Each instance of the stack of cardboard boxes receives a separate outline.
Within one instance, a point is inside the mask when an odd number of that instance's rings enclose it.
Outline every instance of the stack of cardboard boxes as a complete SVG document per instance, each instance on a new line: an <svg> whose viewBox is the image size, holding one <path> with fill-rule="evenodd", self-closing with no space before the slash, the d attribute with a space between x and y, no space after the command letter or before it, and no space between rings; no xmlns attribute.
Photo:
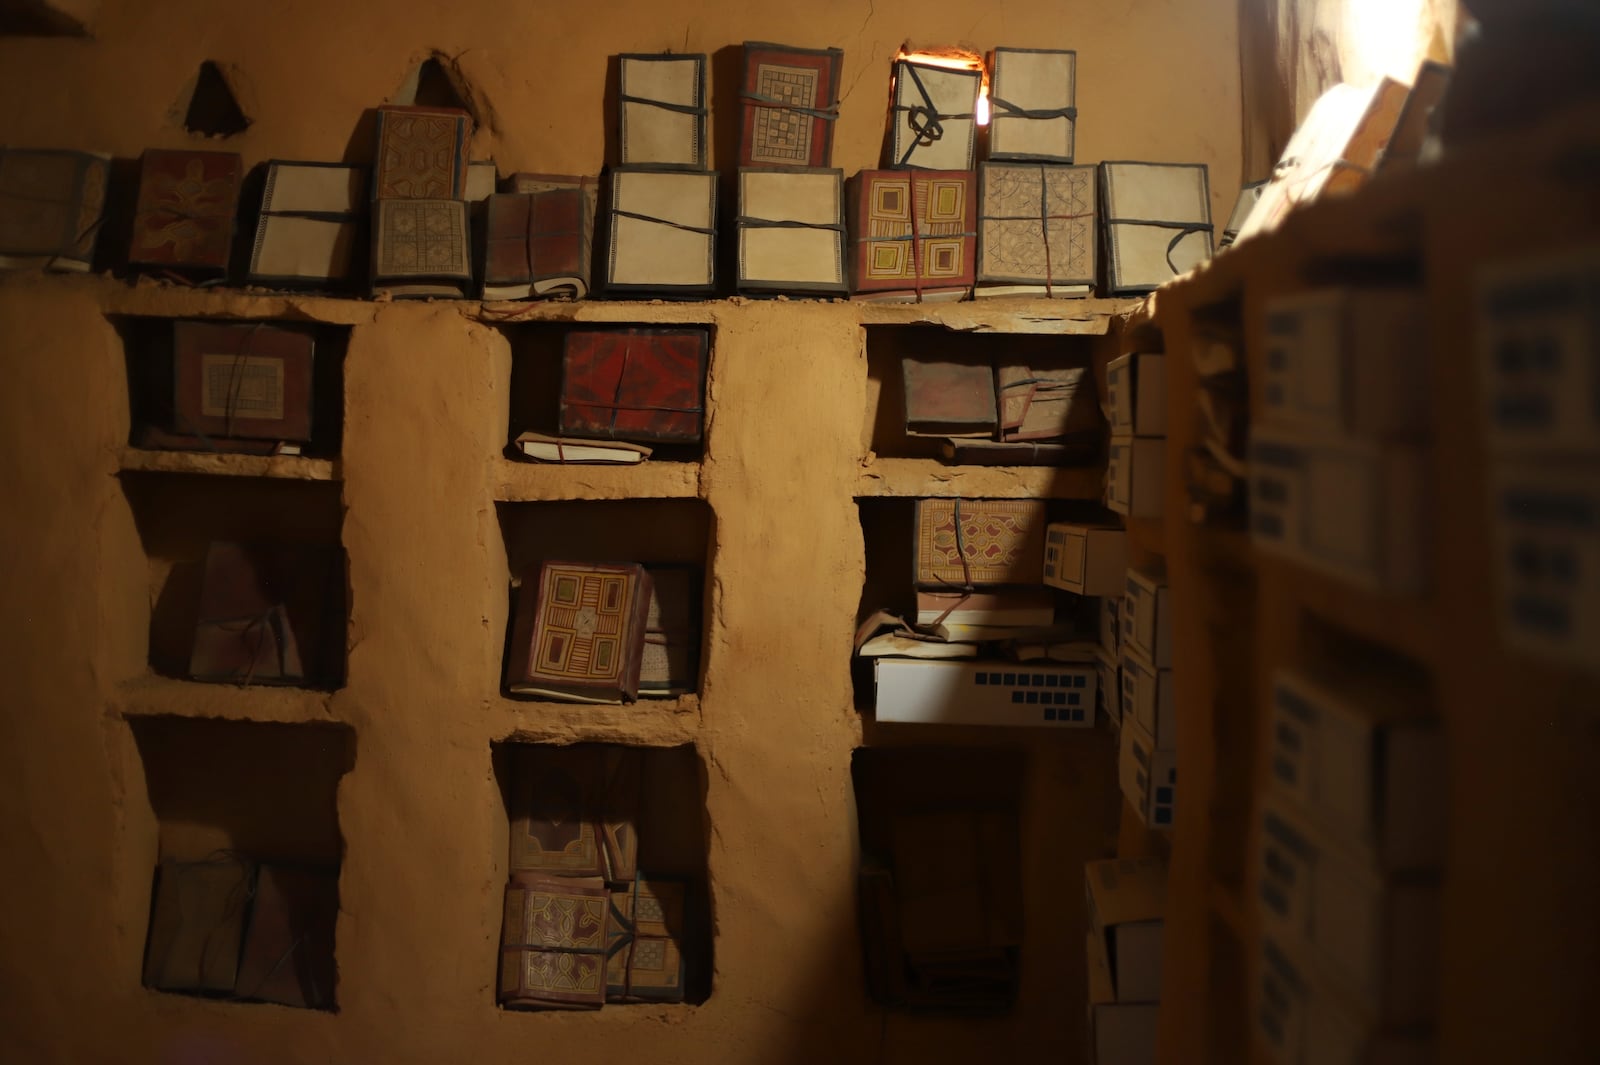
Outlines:
<svg viewBox="0 0 1600 1065"><path fill-rule="evenodd" d="M1105 500L1108 507L1117 513L1136 518L1159 518L1163 511L1166 422L1166 384L1164 355L1149 353L1130 353L1113 360L1107 367L1107 412L1111 431Z"/></svg>
<svg viewBox="0 0 1600 1065"><path fill-rule="evenodd" d="M1120 624L1120 730L1119 779L1122 791L1147 825L1170 830L1174 823L1177 770L1175 705L1172 672L1172 638L1170 594L1163 578L1135 569L1127 570L1124 595L1118 611Z"/></svg>
<svg viewBox="0 0 1600 1065"><path fill-rule="evenodd" d="M1151 1065L1154 1061L1160 989L1167 867L1156 859L1113 859L1086 863L1085 884L1089 928L1087 940L1089 1062L1093 1065Z"/></svg>

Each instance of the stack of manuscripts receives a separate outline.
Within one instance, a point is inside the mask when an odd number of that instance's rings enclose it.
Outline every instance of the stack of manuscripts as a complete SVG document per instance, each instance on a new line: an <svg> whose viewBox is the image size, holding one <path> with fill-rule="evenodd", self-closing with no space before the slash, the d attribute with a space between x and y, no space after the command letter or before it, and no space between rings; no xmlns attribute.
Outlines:
<svg viewBox="0 0 1600 1065"><path fill-rule="evenodd" d="M389 105L377 109L377 147L372 186L372 237L371 278L374 295L398 297L467 297L473 284L468 183L468 147L472 134L472 116L460 109Z"/></svg>
<svg viewBox="0 0 1600 1065"><path fill-rule="evenodd" d="M517 745L512 748L510 876L506 891L501 943L498 1002L518 1009L588 1009L619 1002L681 1002L686 997L688 882L649 875L638 869L643 751L595 744L563 748Z"/></svg>
<svg viewBox="0 0 1600 1065"><path fill-rule="evenodd" d="M261 862L226 852L195 861L163 860L158 868L143 966L143 984L152 989L321 1009L335 1009L335 926L339 905L337 868Z"/></svg>
<svg viewBox="0 0 1600 1065"><path fill-rule="evenodd" d="M521 433L515 443L516 455L536 461L564 463L636 464L651 457L651 445L698 446L703 439L705 378L709 353L709 331L703 327L676 328L610 328L573 330L565 336L555 435L533 431Z"/></svg>
<svg viewBox="0 0 1600 1065"><path fill-rule="evenodd" d="M860 922L869 994L882 1005L908 1010L972 1013L1002 1012L1014 1002L1019 976L1018 955L1024 933L1019 830L1022 761L1014 752L926 749L859 750L853 768L861 847Z"/></svg>
<svg viewBox="0 0 1600 1065"><path fill-rule="evenodd" d="M963 464L1060 466L1095 461L1099 456L1104 435L1093 375L1085 366L1032 366L1011 358L977 361L915 355L902 360L907 437L941 439L944 460Z"/></svg>
<svg viewBox="0 0 1600 1065"><path fill-rule="evenodd" d="M104 154L59 150L25 150L0 148L0 269L42 268L54 271L86 272L91 268L96 241L103 223L111 160Z"/></svg>
<svg viewBox="0 0 1600 1065"><path fill-rule="evenodd" d="M1047 516L1044 502L1036 500L918 499L915 514L914 567L915 620L878 610L857 627L855 654L872 663L877 721L1093 728L1097 679L1092 643L1076 639L1090 627L1073 614L1089 602L1073 598L1063 619L1057 619L1057 595L1043 585Z"/></svg>
<svg viewBox="0 0 1600 1065"><path fill-rule="evenodd" d="M696 690L698 670L700 576L694 568L617 563L543 561L522 576L507 665L506 688L512 694L584 703L624 703L643 697L674 697Z"/></svg>

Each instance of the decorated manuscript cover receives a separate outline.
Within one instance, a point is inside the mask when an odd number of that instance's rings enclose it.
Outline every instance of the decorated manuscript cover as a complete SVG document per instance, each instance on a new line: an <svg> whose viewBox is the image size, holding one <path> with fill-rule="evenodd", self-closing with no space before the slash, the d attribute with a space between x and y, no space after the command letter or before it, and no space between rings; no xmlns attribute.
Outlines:
<svg viewBox="0 0 1600 1065"><path fill-rule="evenodd" d="M483 293L485 299L560 298L582 299L590 290L590 263L598 180L592 177L532 174L516 174L511 181L513 192L489 196Z"/></svg>
<svg viewBox="0 0 1600 1065"><path fill-rule="evenodd" d="M466 196L468 143L472 134L472 116L460 109L391 105L377 108L377 148L372 197L375 201L395 198L433 200L462 199Z"/></svg>
<svg viewBox="0 0 1600 1065"><path fill-rule="evenodd" d="M1206 167L1202 164L1170 164L1135 162L1108 162L1101 164L1101 195L1107 256L1108 294L1115 296L1144 294L1206 261L1212 255L1212 229Z"/></svg>
<svg viewBox="0 0 1600 1065"><path fill-rule="evenodd" d="M702 54L624 54L619 57L619 136L622 165L692 170L705 170L707 163L706 55Z"/></svg>
<svg viewBox="0 0 1600 1065"><path fill-rule="evenodd" d="M559 878L514 872L505 894L499 997L500 1004L517 1008L600 1008L606 999L606 954L609 924L608 891L600 878Z"/></svg>
<svg viewBox="0 0 1600 1065"><path fill-rule="evenodd" d="M306 442L312 437L312 376L314 340L310 333L263 324L219 324L197 321L181 321L174 324L174 433L210 438L221 451L234 439Z"/></svg>
<svg viewBox="0 0 1600 1065"><path fill-rule="evenodd" d="M739 166L830 168L833 130L839 109L839 89L843 52L837 49L814 50L760 42L745 42Z"/></svg>
<svg viewBox="0 0 1600 1065"><path fill-rule="evenodd" d="M110 161L108 156L77 151L0 149L0 268L39 266L58 271L86 272L91 268L94 246L103 220Z"/></svg>
<svg viewBox="0 0 1600 1065"><path fill-rule="evenodd" d="M611 891L606 1000L612 1002L682 1002L685 995L685 964L682 947L684 937L686 883L638 875L628 885Z"/></svg>
<svg viewBox="0 0 1600 1065"><path fill-rule="evenodd" d="M642 778L642 755L637 749L583 745L563 748L519 745L513 748L510 868L516 872L531 872L557 876L599 876L612 881L631 879L637 872L637 826Z"/></svg>
<svg viewBox="0 0 1600 1065"><path fill-rule="evenodd" d="M843 170L831 169L745 169L739 171L738 260L738 286L741 292L846 293Z"/></svg>
<svg viewBox="0 0 1600 1065"><path fill-rule="evenodd" d="M1009 362L1000 364L997 371L1002 419L1002 441L1069 440L1088 443L1098 440L1104 433L1104 423L1098 404L1094 378L1089 370L1081 367L1041 368Z"/></svg>
<svg viewBox="0 0 1600 1065"><path fill-rule="evenodd" d="M1026 160L1071 164L1074 158L1076 117L1075 96L1076 53L1072 51L1000 47L991 53L992 80L990 102L992 114L989 131L989 159L994 160Z"/></svg>
<svg viewBox="0 0 1600 1065"><path fill-rule="evenodd" d="M142 156L139 189L129 256L130 265L164 269L201 278L222 277L227 271L239 200L242 171L241 158L237 153L148 149Z"/></svg>
<svg viewBox="0 0 1600 1065"><path fill-rule="evenodd" d="M283 286L321 285L355 279L369 178L366 169L325 163L272 161L268 165L249 269L250 281Z"/></svg>
<svg viewBox="0 0 1600 1065"><path fill-rule="evenodd" d="M858 298L896 301L959 300L971 289L974 278L975 242L974 172L867 170L857 175L851 195L852 292Z"/></svg>
<svg viewBox="0 0 1600 1065"><path fill-rule="evenodd" d="M636 700L651 582L648 572L640 565L546 561L524 576L518 596L517 616L507 668L507 687L513 693L539 695L578 702L617 703Z"/></svg>
<svg viewBox="0 0 1600 1065"><path fill-rule="evenodd" d="M473 280L470 252L468 204L460 199L390 199L375 201L372 256L373 290L399 297L465 297Z"/></svg>
<svg viewBox="0 0 1600 1065"><path fill-rule="evenodd" d="M143 984L148 987L164 990L233 993L236 984L243 932L255 879L255 864L231 857L219 857L214 860L188 862L164 860L158 870L143 967Z"/></svg>
<svg viewBox="0 0 1600 1065"><path fill-rule="evenodd" d="M708 334L704 328L575 330L565 338L559 417L560 433L568 436L673 443L696 443L702 438Z"/></svg>
<svg viewBox="0 0 1600 1065"><path fill-rule="evenodd" d="M899 59L894 65L894 98L890 116L890 168L919 168L937 170L970 170L974 166L976 145L976 110L983 74L978 69L956 69Z"/></svg>
<svg viewBox="0 0 1600 1065"><path fill-rule="evenodd" d="M980 204L977 279L978 294L1005 295L1083 296L1092 293L1096 277L1096 168L1026 163L984 163L980 168Z"/></svg>
<svg viewBox="0 0 1600 1065"><path fill-rule="evenodd" d="M967 587L1010 584L1034 585L1041 584L1045 542L1046 510L1042 500L980 500L953 498L917 500L914 582L919 587Z"/></svg>
<svg viewBox="0 0 1600 1065"><path fill-rule="evenodd" d="M656 168L618 167L612 169L606 285L607 292L685 297L711 294L716 288L717 172L711 171L688 172Z"/></svg>

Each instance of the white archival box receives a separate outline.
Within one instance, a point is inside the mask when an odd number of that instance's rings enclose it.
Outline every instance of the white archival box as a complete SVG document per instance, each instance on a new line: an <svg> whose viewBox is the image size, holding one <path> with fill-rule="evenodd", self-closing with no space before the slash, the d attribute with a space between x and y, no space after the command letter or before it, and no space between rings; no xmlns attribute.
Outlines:
<svg viewBox="0 0 1600 1065"><path fill-rule="evenodd" d="M1085 647L1081 662L1040 661L1025 663L993 661L875 658L876 720L883 722L990 725L1059 728L1093 728L1098 674L1091 648Z"/></svg>
<svg viewBox="0 0 1600 1065"><path fill-rule="evenodd" d="M1165 439L1114 435L1109 444L1105 506L1118 513L1135 517L1159 517L1163 512Z"/></svg>
<svg viewBox="0 0 1600 1065"><path fill-rule="evenodd" d="M1070 523L1051 523L1047 528L1043 580L1046 585L1084 596L1106 596L1120 593L1127 565L1126 532L1117 526Z"/></svg>
<svg viewBox="0 0 1600 1065"><path fill-rule="evenodd" d="M1159 751L1175 751L1177 746L1175 702L1171 668L1157 668L1139 651L1129 648L1124 650L1121 662L1122 705L1121 716L1135 721L1151 738Z"/></svg>
<svg viewBox="0 0 1600 1065"><path fill-rule="evenodd" d="M1112 979L1113 1000L1121 1003L1158 1001L1160 997L1162 947L1167 879L1166 864L1155 858L1097 860L1085 863L1085 893L1090 932L1108 964Z"/></svg>
<svg viewBox="0 0 1600 1065"><path fill-rule="evenodd" d="M1169 668L1172 664L1172 641L1169 590L1164 579L1130 568L1126 574L1123 600L1120 608L1121 632L1120 645L1124 651L1132 650L1159 668Z"/></svg>
<svg viewBox="0 0 1600 1065"><path fill-rule="evenodd" d="M1146 824L1157 828L1170 829L1174 826L1177 775L1176 752L1157 750L1153 739L1133 720L1125 716L1121 724L1119 747L1119 784L1124 795Z"/></svg>
<svg viewBox="0 0 1600 1065"><path fill-rule="evenodd" d="M1156 353L1129 353L1112 360L1107 366L1107 390L1111 434L1163 438L1166 434L1167 395L1164 356Z"/></svg>

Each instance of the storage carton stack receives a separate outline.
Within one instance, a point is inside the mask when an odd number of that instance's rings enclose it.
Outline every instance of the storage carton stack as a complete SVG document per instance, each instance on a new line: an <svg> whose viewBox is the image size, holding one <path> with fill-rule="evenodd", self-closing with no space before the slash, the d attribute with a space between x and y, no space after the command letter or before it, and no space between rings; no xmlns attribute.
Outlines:
<svg viewBox="0 0 1600 1065"><path fill-rule="evenodd" d="M1131 568L1126 575L1125 594L1118 611L1121 625L1120 650L1121 735L1118 776L1123 793L1149 826L1170 829L1174 823L1177 772L1175 708L1172 681L1172 640L1169 590L1163 578Z"/></svg>
<svg viewBox="0 0 1600 1065"><path fill-rule="evenodd" d="M1285 298L1269 305L1266 317L1267 352L1260 406L1250 446L1251 531L1255 546L1381 592L1411 594L1423 590L1429 482L1425 464L1428 429L1424 315L1420 294L1413 290L1333 288Z"/></svg>
<svg viewBox="0 0 1600 1065"><path fill-rule="evenodd" d="M1112 511L1131 517L1146 518L1160 517L1163 511L1165 438L1166 434L1166 387L1164 355L1149 353L1127 353L1107 366L1107 403L1111 434L1105 500Z"/></svg>
<svg viewBox="0 0 1600 1065"><path fill-rule="evenodd" d="M1095 652L1100 708L1113 726L1120 722L1116 620L1127 564L1126 533L1117 526L1106 524L1053 523L1047 526L1043 578L1046 585L1083 597L1099 598L1100 640Z"/></svg>
<svg viewBox="0 0 1600 1065"><path fill-rule="evenodd" d="M1600 326L1594 308L1600 300L1600 252L1590 251L1513 263L1486 270L1479 281L1477 345L1485 408L1487 449L1492 458L1491 511L1495 525L1500 622L1505 641L1519 649L1594 671L1600 670L1600 464Z"/></svg>
<svg viewBox="0 0 1600 1065"><path fill-rule="evenodd" d="M1443 855L1446 803L1442 737L1417 694L1395 683L1389 673L1342 666L1335 682L1304 670L1280 670L1274 680L1270 706L1269 785L1261 806L1256 895L1260 899L1262 967L1252 1011L1266 1045L1283 1065L1314 1061L1417 1062L1429 1060L1438 978L1439 869Z"/></svg>
<svg viewBox="0 0 1600 1065"><path fill-rule="evenodd" d="M1089 930L1087 940L1089 1062L1093 1065L1147 1065L1155 1061L1155 1043L1160 994L1166 879L1166 866L1156 859L1113 859L1086 863L1085 884Z"/></svg>

